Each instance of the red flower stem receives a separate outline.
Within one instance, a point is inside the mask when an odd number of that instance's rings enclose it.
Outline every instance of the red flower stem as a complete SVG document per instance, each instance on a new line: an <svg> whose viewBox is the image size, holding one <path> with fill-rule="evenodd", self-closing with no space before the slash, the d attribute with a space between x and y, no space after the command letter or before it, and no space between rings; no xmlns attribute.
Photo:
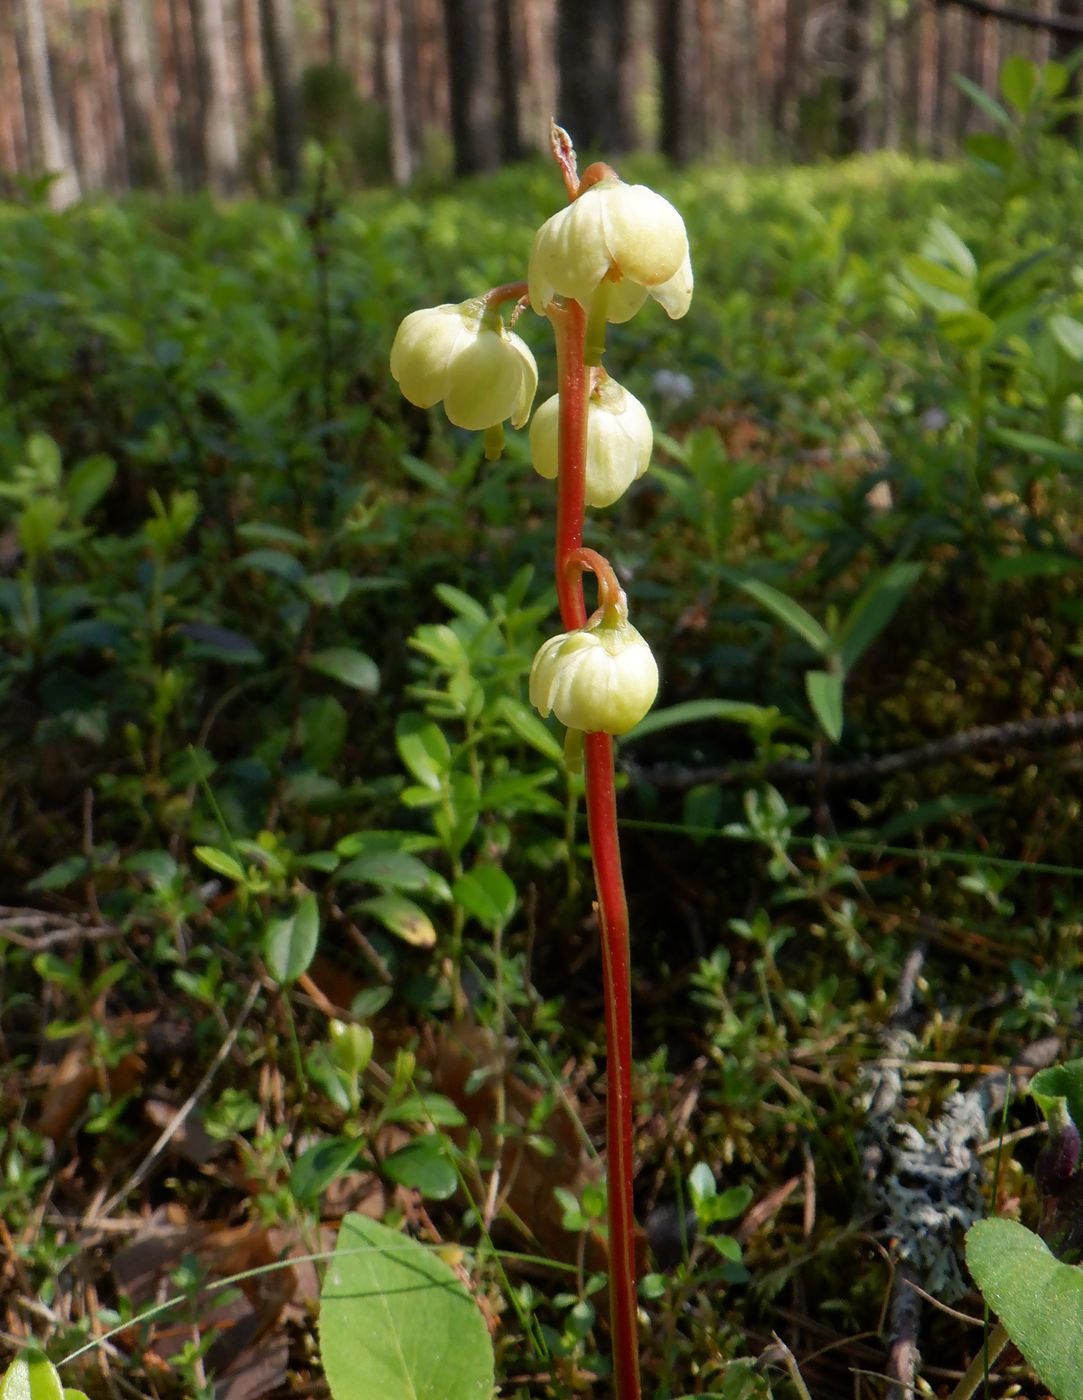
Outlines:
<svg viewBox="0 0 1083 1400"><path fill-rule="evenodd" d="M628 917L622 877L616 814L612 739L606 733L584 735L587 813L601 928L608 1071L607 1114L607 1181L609 1292L614 1372L613 1400L640 1400L633 1198L630 969ZM592 372L584 361L587 314L577 302L553 303L548 311L556 333L559 402L558 444L559 462L555 574L562 621L567 631L582 627L586 621L581 565L592 551L582 551L588 406Z"/></svg>
<svg viewBox="0 0 1083 1400"><path fill-rule="evenodd" d="M635 1249L635 1226L633 1200L633 1126L630 957L628 920L617 828L612 737L604 732L584 735L587 818L601 926L607 1056L607 1192L610 1306L616 1400L640 1400Z"/></svg>

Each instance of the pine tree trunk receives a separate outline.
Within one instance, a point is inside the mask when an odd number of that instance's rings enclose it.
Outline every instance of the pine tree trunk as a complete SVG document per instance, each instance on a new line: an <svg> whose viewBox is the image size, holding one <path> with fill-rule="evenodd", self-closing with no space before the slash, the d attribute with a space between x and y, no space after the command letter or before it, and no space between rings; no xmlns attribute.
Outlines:
<svg viewBox="0 0 1083 1400"><path fill-rule="evenodd" d="M52 85L43 0L16 0L17 41L19 46L19 64L24 96L26 121L32 165L40 172L48 172L54 176L49 191L50 206L59 209L68 207L78 199L80 193L78 179L66 150L57 115Z"/></svg>
<svg viewBox="0 0 1083 1400"><path fill-rule="evenodd" d="M455 174L466 175L495 169L500 165L493 51L493 16L491 0L444 0L449 70L450 108Z"/></svg>
<svg viewBox="0 0 1083 1400"><path fill-rule="evenodd" d="M702 152L706 138L705 93L703 63L704 55L699 45L694 0L659 0L657 12L657 49L659 64L661 101L660 150L675 162L686 163Z"/></svg>
<svg viewBox="0 0 1083 1400"><path fill-rule="evenodd" d="M607 157L631 149L635 144L633 97L628 79L630 49L629 0L558 0L557 21L557 59L559 82L557 121L568 130L581 153L591 149Z"/></svg>
<svg viewBox="0 0 1083 1400"><path fill-rule="evenodd" d="M260 0L260 10L266 68L270 78L273 101L274 158L281 186L285 192L293 192L300 183L301 130L300 88L295 17L292 0Z"/></svg>
<svg viewBox="0 0 1083 1400"><path fill-rule="evenodd" d="M519 34L521 27L516 0L496 0L496 26L495 47L500 120L500 146L502 159L505 163L517 161L523 155L520 124L519 73L521 65L519 55Z"/></svg>
<svg viewBox="0 0 1083 1400"><path fill-rule="evenodd" d="M161 95L167 112L172 136L172 148L175 153L173 173L184 190L199 188L202 178L197 138L199 113L190 10L184 0L155 0L155 19L162 77Z"/></svg>
<svg viewBox="0 0 1083 1400"><path fill-rule="evenodd" d="M547 140L548 123L557 106L557 90L553 56L555 49L555 35L551 5L541 0L521 0L523 19L522 41L524 54L523 61L527 91L526 116L527 144L533 149L544 147Z"/></svg>
<svg viewBox="0 0 1083 1400"><path fill-rule="evenodd" d="M415 154L407 106L404 51L404 14L400 0L383 0L382 11L383 28L382 41L382 73L388 117L390 171L393 182L400 187L406 186L412 178L415 170Z"/></svg>
<svg viewBox="0 0 1083 1400"><path fill-rule="evenodd" d="M114 10L115 45L118 51L121 97L124 114L130 175L133 185L162 188L168 187L171 160L168 140L156 91L156 83L144 0L117 0Z"/></svg>
<svg viewBox="0 0 1083 1400"><path fill-rule="evenodd" d="M234 119L225 22L222 0L192 0L192 14L201 101L200 123L202 148L208 184L216 194L228 195L236 189L239 172L239 154L236 127Z"/></svg>
<svg viewBox="0 0 1083 1400"><path fill-rule="evenodd" d="M806 12L806 0L784 0L783 35L783 52L777 105L780 131L790 158L795 158L798 141L804 66L802 50L804 39Z"/></svg>
<svg viewBox="0 0 1083 1400"><path fill-rule="evenodd" d="M239 34L240 64L245 112L249 123L256 117L264 83L258 0L238 0L237 10Z"/></svg>
<svg viewBox="0 0 1083 1400"><path fill-rule="evenodd" d="M0 18L0 176L4 177L0 188L6 188L7 178L13 176L24 169L27 162L25 118L17 48L12 16L8 14Z"/></svg>
<svg viewBox="0 0 1083 1400"><path fill-rule="evenodd" d="M70 95L70 115L68 126L71 133L72 152L79 176L81 190L85 193L99 191L115 183L118 172L125 187L128 182L127 160L117 171L116 153L110 149L110 125L104 110L110 87L110 73L104 58L98 27L99 16L92 9L83 8L67 17L74 40L68 47L68 72L65 79Z"/></svg>

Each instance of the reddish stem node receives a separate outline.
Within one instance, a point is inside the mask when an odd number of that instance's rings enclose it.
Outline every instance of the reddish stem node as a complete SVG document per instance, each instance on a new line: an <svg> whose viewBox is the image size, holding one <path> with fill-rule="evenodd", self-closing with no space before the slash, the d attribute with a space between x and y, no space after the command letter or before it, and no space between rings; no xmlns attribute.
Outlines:
<svg viewBox="0 0 1083 1400"><path fill-rule="evenodd" d="M607 179L619 179L615 170L605 162L594 162L585 171L580 181L577 193L581 194L596 184Z"/></svg>
<svg viewBox="0 0 1083 1400"><path fill-rule="evenodd" d="M584 572L592 572L596 577L598 589L598 606L591 620L602 614L626 607L624 594L614 570L606 558L593 549L580 547L565 558L565 569L571 579L579 579Z"/></svg>
<svg viewBox="0 0 1083 1400"><path fill-rule="evenodd" d="M483 298L487 310L492 310L504 302L512 300L518 302L529 295L529 287L525 281L518 281L496 287L485 293Z"/></svg>

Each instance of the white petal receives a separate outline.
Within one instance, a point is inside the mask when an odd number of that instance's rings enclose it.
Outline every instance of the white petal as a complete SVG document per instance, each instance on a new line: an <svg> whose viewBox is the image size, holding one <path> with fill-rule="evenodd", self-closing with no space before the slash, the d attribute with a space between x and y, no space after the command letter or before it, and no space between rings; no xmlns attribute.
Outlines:
<svg viewBox="0 0 1083 1400"><path fill-rule="evenodd" d="M532 464L536 472L543 477L551 480L557 478L559 462L559 395L553 395L536 410L530 423L529 440Z"/></svg>
<svg viewBox="0 0 1083 1400"><path fill-rule="evenodd" d="M672 278L660 285L649 289L651 295L663 308L672 319L678 319L684 316L689 308L694 286L690 258L687 254L684 261Z"/></svg>

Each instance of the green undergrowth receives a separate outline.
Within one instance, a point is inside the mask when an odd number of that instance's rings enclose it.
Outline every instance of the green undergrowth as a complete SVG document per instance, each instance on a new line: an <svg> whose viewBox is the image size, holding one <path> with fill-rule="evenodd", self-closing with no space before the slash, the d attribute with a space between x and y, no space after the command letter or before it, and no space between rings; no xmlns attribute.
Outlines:
<svg viewBox="0 0 1083 1400"><path fill-rule="evenodd" d="M2 1279L8 1334L34 1333L57 1361L146 1302L105 1219L171 1218L185 1229L155 1265L181 1300L175 1347L150 1325L121 1334L105 1361L78 1361L64 1382L108 1395L101 1366L154 1395L214 1395L215 1377L251 1363L200 1290L287 1248L318 1254L360 1191L384 1223L442 1247L493 1326L502 1395L605 1394L607 1344L599 1299L601 983L577 776L564 771L560 736L526 707L525 670L553 623L549 485L531 472L523 433L490 465L475 439L401 402L387 371L387 349L403 314L505 281L560 189L541 165L412 195L312 193L294 205L106 204L65 213L0 207L0 843L1 1215L17 1261ZM992 164L943 167L887 157L779 172L631 165L686 214L697 281L692 309L679 331L654 310L615 338L611 367L661 425L651 472L588 529L616 564L663 671L658 710L619 746L639 1068L636 1190L644 1234L644 1387L650 1396L797 1394L784 1356L747 1368L780 1335L815 1396L853 1395L855 1371L881 1372L897 1240L866 1176L871 1061L880 1056L907 955L924 956L903 1027L910 1061L893 1113L922 1133L957 1089L1049 1034L1073 1052L1080 992L1078 734L1063 717L1078 707L1083 358L1082 163L1066 146L1036 146L1009 181ZM265 1312L286 1347L267 1394L305 1394L318 1373L310 1296L300 1284ZM1033 1213L1034 1138L1005 1145L987 1202ZM962 1370L975 1346L967 1329L929 1309L921 1350L931 1365ZM193 1092L202 1152L176 1136L151 1152L162 1125ZM986 741L877 768L878 760L980 727ZM1033 1108L1011 1102L988 1136L1036 1124ZM545 395L553 374L527 312L516 327L538 350ZM516 1169L532 1189L504 1201Z"/></svg>

